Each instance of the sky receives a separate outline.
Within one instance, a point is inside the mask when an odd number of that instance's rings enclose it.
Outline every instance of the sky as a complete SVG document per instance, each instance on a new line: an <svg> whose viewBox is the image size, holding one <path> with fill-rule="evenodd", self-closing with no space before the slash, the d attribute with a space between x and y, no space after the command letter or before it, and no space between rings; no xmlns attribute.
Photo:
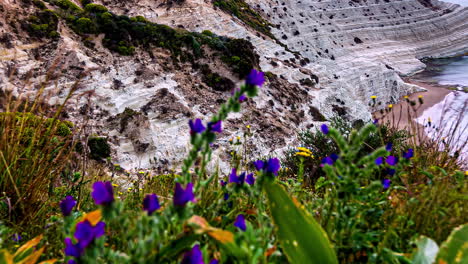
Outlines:
<svg viewBox="0 0 468 264"><path fill-rule="evenodd" d="M468 6L468 0L443 0L441 1L447 2L454 3L464 6Z"/></svg>

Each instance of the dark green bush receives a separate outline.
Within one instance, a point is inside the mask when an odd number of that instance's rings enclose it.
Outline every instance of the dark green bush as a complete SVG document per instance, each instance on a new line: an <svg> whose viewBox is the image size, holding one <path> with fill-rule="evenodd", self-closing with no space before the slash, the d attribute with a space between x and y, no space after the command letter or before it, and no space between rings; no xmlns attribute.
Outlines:
<svg viewBox="0 0 468 264"><path fill-rule="evenodd" d="M29 17L27 21L22 24L24 29L27 30L30 35L36 37L41 38L45 37L46 38L58 38L59 36L57 31L58 21L58 17L54 11L50 10L38 11L35 15Z"/></svg>
<svg viewBox="0 0 468 264"><path fill-rule="evenodd" d="M74 22L74 27L77 32L82 33L91 34L96 32L96 27L92 20L88 18L82 17L81 17Z"/></svg>
<svg viewBox="0 0 468 264"><path fill-rule="evenodd" d="M89 154L91 159L97 160L101 160L110 157L111 151L110 145L108 144L107 139L108 138L92 136L88 140Z"/></svg>
<svg viewBox="0 0 468 264"><path fill-rule="evenodd" d="M104 6L97 4L90 3L85 6L85 10L88 12L95 13L103 13L108 11L108 9Z"/></svg>

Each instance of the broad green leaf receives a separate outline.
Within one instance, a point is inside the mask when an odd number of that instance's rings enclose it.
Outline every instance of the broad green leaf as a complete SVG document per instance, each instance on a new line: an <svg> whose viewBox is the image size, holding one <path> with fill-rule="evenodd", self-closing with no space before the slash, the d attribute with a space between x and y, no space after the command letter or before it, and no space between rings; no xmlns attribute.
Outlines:
<svg viewBox="0 0 468 264"><path fill-rule="evenodd" d="M296 263L300 264L305 263L312 264L316 263L321 264L325 263L330 264L338 263L336 255L324 231L311 215L301 208L299 203L292 200L284 189L279 184L267 180L264 186L267 194L269 206L276 227L279 240L284 252L291 263Z"/></svg>
<svg viewBox="0 0 468 264"><path fill-rule="evenodd" d="M463 264L468 263L468 224L465 224L454 229L448 238L441 246L436 261L437 264Z"/></svg>
<svg viewBox="0 0 468 264"><path fill-rule="evenodd" d="M416 243L417 245L417 252L414 254L413 259L413 263L416 264L430 264L434 263L436 257L439 250L439 248L437 244L431 239L423 236L418 239Z"/></svg>

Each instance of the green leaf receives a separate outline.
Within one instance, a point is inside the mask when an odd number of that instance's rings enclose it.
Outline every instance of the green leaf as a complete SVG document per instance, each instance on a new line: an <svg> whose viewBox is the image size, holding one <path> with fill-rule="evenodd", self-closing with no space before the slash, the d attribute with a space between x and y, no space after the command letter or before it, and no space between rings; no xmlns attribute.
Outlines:
<svg viewBox="0 0 468 264"><path fill-rule="evenodd" d="M336 255L331 245L325 232L312 216L302 209L291 199L283 188L279 184L267 180L264 185L268 200L269 207L276 227L279 240L283 250L291 263L305 263L312 264L327 263L329 264L338 263Z"/></svg>
<svg viewBox="0 0 468 264"><path fill-rule="evenodd" d="M434 263L436 257L439 250L439 248L437 244L432 239L422 236L416 241L417 248L418 248L416 253L414 254L413 259L413 263L416 264L430 264Z"/></svg>
<svg viewBox="0 0 468 264"><path fill-rule="evenodd" d="M454 229L446 241L441 245L437 259L436 264L447 264L468 263L468 224L465 224Z"/></svg>

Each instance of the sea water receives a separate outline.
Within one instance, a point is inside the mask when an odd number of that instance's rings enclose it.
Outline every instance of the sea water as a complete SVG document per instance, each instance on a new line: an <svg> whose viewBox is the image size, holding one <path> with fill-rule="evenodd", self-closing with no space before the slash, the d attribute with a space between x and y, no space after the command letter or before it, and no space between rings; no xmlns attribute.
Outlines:
<svg viewBox="0 0 468 264"><path fill-rule="evenodd" d="M451 142L452 150L452 154L460 156L468 168L468 74L468 56L463 57L455 58L448 60L431 61L429 65L431 80L436 81L440 84L453 86L456 90L450 93L440 102L425 110L421 116L416 121L424 126L427 135L441 142Z"/></svg>

